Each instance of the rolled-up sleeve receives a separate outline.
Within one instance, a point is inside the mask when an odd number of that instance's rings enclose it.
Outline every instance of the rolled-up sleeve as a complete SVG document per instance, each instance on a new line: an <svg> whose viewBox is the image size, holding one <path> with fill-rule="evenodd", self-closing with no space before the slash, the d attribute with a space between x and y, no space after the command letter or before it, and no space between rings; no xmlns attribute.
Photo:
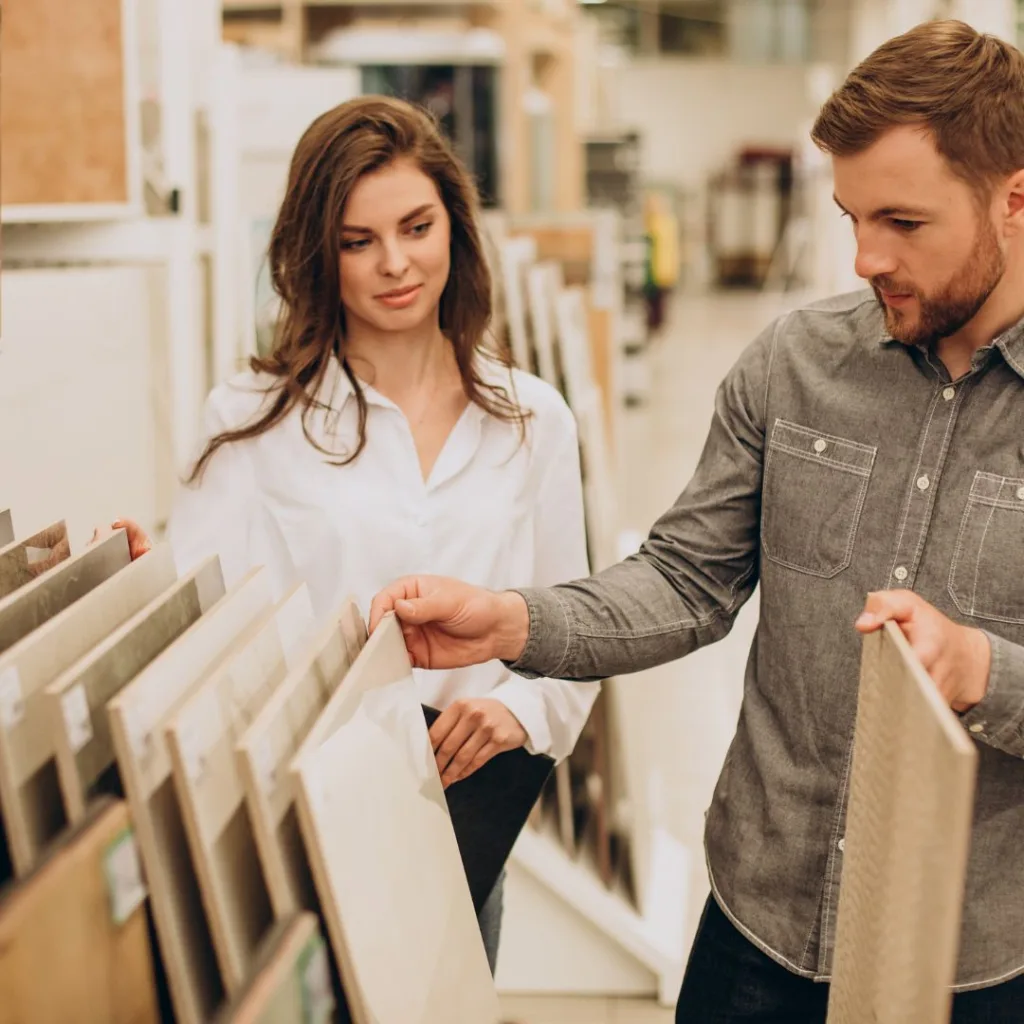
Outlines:
<svg viewBox="0 0 1024 1024"><path fill-rule="evenodd" d="M977 740L1016 757L1024 757L1024 647L992 633L985 631L991 647L991 659L988 690L984 698L961 718L962 723Z"/></svg>

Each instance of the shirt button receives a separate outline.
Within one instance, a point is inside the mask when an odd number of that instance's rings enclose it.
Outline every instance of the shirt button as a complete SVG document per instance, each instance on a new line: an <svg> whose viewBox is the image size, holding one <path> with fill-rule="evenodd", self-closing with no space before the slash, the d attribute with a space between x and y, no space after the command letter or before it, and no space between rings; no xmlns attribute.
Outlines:
<svg viewBox="0 0 1024 1024"><path fill-rule="evenodd" d="M946 387L942 392L942 396L944 400L948 402L954 398L956 393L954 387Z"/></svg>
<svg viewBox="0 0 1024 1024"><path fill-rule="evenodd" d="M930 485L930 481L927 475L923 475L918 478L916 482L919 489L923 491L928 489Z"/></svg>
<svg viewBox="0 0 1024 1024"><path fill-rule="evenodd" d="M982 733L984 730L984 725L976 723L969 726L969 730L971 733L978 734Z"/></svg>
<svg viewBox="0 0 1024 1024"><path fill-rule="evenodd" d="M841 853L845 850L845 837L838 839L838 848Z"/></svg>
<svg viewBox="0 0 1024 1024"><path fill-rule="evenodd" d="M827 442L823 439L819 439L815 441L813 447L816 452L820 454L826 451L827 447Z"/></svg>
<svg viewBox="0 0 1024 1024"><path fill-rule="evenodd" d="M894 570L894 577L901 582L906 580L909 574L907 568L900 566Z"/></svg>

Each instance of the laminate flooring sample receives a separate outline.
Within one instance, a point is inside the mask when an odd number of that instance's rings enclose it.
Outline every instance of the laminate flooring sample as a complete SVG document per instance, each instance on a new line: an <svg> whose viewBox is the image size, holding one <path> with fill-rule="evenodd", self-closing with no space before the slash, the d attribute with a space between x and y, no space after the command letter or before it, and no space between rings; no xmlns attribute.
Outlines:
<svg viewBox="0 0 1024 1024"><path fill-rule="evenodd" d="M391 615L382 621L337 689L292 763L297 780L300 824L348 1003L357 1024L496 1024L500 1019L499 1005L400 626Z"/></svg>
<svg viewBox="0 0 1024 1024"><path fill-rule="evenodd" d="M13 541L0 550L0 598L6 597L56 564L71 556L65 521L59 521L26 539ZM0 638L0 647L6 646Z"/></svg>
<svg viewBox="0 0 1024 1024"><path fill-rule="evenodd" d="M5 547L15 541L15 537L12 516L10 510L0 510L0 548Z"/></svg>
<svg viewBox="0 0 1024 1024"><path fill-rule="evenodd" d="M29 870L44 845L51 840L67 825L55 758L56 750L44 688L174 580L175 570L170 548L161 545L142 559L130 564L126 534L119 532L85 550L52 572L13 595L24 614L32 608L45 613L53 603L46 591L59 585L64 597L69 588L56 577L70 575L81 581L102 581L0 655L0 795L15 871L20 876Z"/></svg>
<svg viewBox="0 0 1024 1024"><path fill-rule="evenodd" d="M147 922L146 893L140 877L127 806L123 801L106 801L95 806L89 818L52 848L31 876L3 892L0 907L0 1024L156 1024L160 1021L152 950Z"/></svg>
<svg viewBox="0 0 1024 1024"><path fill-rule="evenodd" d="M346 598L296 653L287 676L236 744L236 758L263 871L275 916L280 920L300 909L319 910L319 905L298 823L294 783L289 771L290 762L366 642L366 628L354 600Z"/></svg>
<svg viewBox="0 0 1024 1024"><path fill-rule="evenodd" d="M84 818L89 800L99 791L121 792L121 780L117 777L115 752L106 706L133 678L225 596L225 588L219 560L213 555L179 580L173 579L174 565L170 547L162 544L125 569L129 591L137 580L144 580L143 591L159 587L151 599L73 663L47 686L44 694L56 758L60 788L67 817L74 823ZM97 606L103 606L107 598L97 598ZM158 585L170 575L167 586Z"/></svg>
<svg viewBox="0 0 1024 1024"><path fill-rule="evenodd" d="M829 1024L858 1024L867 1020L888 1024L949 1024L959 942L964 887L973 809L977 754L974 745L895 625L889 622L882 630L865 636L838 909L836 944L828 1014Z"/></svg>
<svg viewBox="0 0 1024 1024"><path fill-rule="evenodd" d="M242 990L260 945L273 925L274 917L246 803L244 787L235 759L235 739L249 725L287 674L287 659L313 623L313 613L306 584L300 584L277 606L255 620L238 639L242 646L201 682L198 689L169 719L164 729L171 754L173 776L221 970L230 995Z"/></svg>
<svg viewBox="0 0 1024 1024"><path fill-rule="evenodd" d="M328 1024L335 1021L335 1000L332 987L328 951L315 914L302 913L278 923L264 941L245 990L215 1018L214 1024Z"/></svg>
<svg viewBox="0 0 1024 1024"><path fill-rule="evenodd" d="M272 605L269 573L261 567L253 569L213 607L166 648L107 704L118 765L130 808L151 898L157 931L176 1019L181 1024L202 1024L216 1012L225 994L174 785L164 729L165 721L193 693L200 681L236 650L236 639Z"/></svg>

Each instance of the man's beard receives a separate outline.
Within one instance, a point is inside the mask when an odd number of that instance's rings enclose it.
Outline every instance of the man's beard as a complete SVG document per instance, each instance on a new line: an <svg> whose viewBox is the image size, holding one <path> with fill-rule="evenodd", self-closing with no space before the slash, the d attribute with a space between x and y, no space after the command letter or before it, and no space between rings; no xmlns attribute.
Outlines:
<svg viewBox="0 0 1024 1024"><path fill-rule="evenodd" d="M926 348L941 339L955 334L976 316L1005 273L1005 259L999 247L995 230L988 218L981 218L981 227L973 250L961 269L938 294L926 297L914 288L884 276L871 279L871 284L885 317L886 327L893 339L908 345ZM882 297L882 291L898 294L912 294L916 297L919 313L914 322L901 310L888 307Z"/></svg>

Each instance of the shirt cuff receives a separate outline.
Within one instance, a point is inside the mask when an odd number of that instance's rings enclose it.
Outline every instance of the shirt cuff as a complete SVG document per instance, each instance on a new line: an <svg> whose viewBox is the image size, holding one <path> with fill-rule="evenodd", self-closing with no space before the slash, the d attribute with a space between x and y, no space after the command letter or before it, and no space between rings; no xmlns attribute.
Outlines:
<svg viewBox="0 0 1024 1024"><path fill-rule="evenodd" d="M556 678L569 659L570 647L572 638L568 611L554 588L518 588L513 591L521 595L527 606L529 618L529 629L527 642L518 660L504 663L510 670L527 679L546 677Z"/></svg>
<svg viewBox="0 0 1024 1024"><path fill-rule="evenodd" d="M1024 757L1024 744L1021 733L1021 724L1024 719L1024 647L985 631L991 647L991 662L987 692L980 702L960 717L966 729L978 739L1013 756Z"/></svg>
<svg viewBox="0 0 1024 1024"><path fill-rule="evenodd" d="M542 694L524 679L509 679L495 687L487 696L498 700L506 706L519 721L527 735L526 749L529 754L550 754L552 743L552 737L547 715L546 704Z"/></svg>

